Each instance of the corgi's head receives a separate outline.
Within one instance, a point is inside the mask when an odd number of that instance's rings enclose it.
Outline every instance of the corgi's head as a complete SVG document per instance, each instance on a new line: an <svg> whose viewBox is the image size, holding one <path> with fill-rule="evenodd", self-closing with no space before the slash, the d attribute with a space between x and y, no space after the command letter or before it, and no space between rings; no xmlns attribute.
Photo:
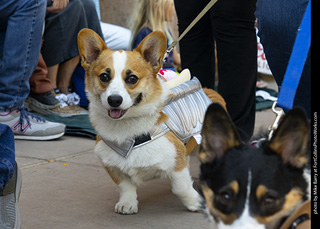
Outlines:
<svg viewBox="0 0 320 229"><path fill-rule="evenodd" d="M158 102L162 94L163 87L161 81L157 78L157 74L161 66L163 57L166 49L166 38L162 32L154 32L145 38L135 50L131 51L113 51L108 48L98 34L91 30L87 29L82 29L78 36L78 44L82 65L86 71L86 90L90 103L97 107L111 119L116 120L149 114L155 111L159 106ZM144 109L137 109L142 107L143 105Z"/></svg>
<svg viewBox="0 0 320 229"><path fill-rule="evenodd" d="M271 140L266 142L259 148L242 143L236 130L228 114L219 104L212 104L207 111L202 132L202 141L199 154L199 158L201 162L201 173L200 178L202 191L208 210L215 220L219 228L256 228L278 228L285 218L306 199L307 183L303 175L303 170L307 163L307 149L308 133L307 120L303 111L299 109L294 109L288 112L282 121Z"/></svg>

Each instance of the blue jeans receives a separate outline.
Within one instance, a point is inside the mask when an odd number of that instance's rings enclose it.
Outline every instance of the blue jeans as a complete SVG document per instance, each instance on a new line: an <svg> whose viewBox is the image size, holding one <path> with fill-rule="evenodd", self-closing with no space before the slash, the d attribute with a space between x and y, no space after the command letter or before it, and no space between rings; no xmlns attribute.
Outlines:
<svg viewBox="0 0 320 229"><path fill-rule="evenodd" d="M0 123L0 189L1 191L10 180L14 173L15 165L15 154L14 137L13 133L10 127L6 125Z"/></svg>
<svg viewBox="0 0 320 229"><path fill-rule="evenodd" d="M40 52L43 26L46 9L46 0L7 0L1 1L0 8L0 111L9 111L22 106L24 101L28 95L30 90L29 79L37 64Z"/></svg>
<svg viewBox="0 0 320 229"><path fill-rule="evenodd" d="M40 52L43 26L46 8L46 0L7 0L1 1L0 8L0 111L9 111L22 106L25 99L29 93L29 79L37 64ZM0 123L0 189L4 188L11 178L14 172L15 163L14 138L12 131L9 127Z"/></svg>
<svg viewBox="0 0 320 229"><path fill-rule="evenodd" d="M258 35L261 39L261 40L267 60L273 75L280 89L289 60L296 37L298 29L300 25L309 0L258 0L255 14L258 19L258 27L259 31ZM311 53L310 50L305 64L297 90L294 102L294 106L299 106L305 109L309 118L311 113Z"/></svg>

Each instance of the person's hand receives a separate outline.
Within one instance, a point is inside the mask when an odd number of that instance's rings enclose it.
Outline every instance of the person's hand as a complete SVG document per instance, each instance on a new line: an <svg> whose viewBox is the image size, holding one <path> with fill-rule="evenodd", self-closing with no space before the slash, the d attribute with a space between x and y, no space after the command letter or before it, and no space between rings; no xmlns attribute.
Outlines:
<svg viewBox="0 0 320 229"><path fill-rule="evenodd" d="M52 5L48 7L47 6L47 11L53 13L59 13L61 11L68 5L69 1L70 0L50 0L52 1Z"/></svg>

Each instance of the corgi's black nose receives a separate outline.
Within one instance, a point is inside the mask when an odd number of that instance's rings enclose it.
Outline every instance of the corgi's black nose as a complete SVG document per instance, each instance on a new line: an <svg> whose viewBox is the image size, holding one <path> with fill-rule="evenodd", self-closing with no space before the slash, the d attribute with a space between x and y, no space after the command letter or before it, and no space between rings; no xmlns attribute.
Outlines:
<svg viewBox="0 0 320 229"><path fill-rule="evenodd" d="M112 95L108 97L108 102L110 106L115 107L115 108L120 106L122 104L123 98L119 95Z"/></svg>

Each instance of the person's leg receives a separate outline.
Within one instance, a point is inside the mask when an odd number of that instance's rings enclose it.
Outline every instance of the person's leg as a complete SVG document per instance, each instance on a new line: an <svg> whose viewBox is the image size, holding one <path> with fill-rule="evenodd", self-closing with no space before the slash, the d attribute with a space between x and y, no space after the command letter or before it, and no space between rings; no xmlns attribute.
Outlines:
<svg viewBox="0 0 320 229"><path fill-rule="evenodd" d="M57 87L61 92L65 94L69 94L68 88L69 88L72 76L75 69L78 65L81 57L77 56L73 58L61 64L60 64L58 72L57 81Z"/></svg>
<svg viewBox="0 0 320 229"><path fill-rule="evenodd" d="M0 190L3 190L6 185L8 184L14 173L15 165L15 152L14 139L13 134L9 126L0 123Z"/></svg>
<svg viewBox="0 0 320 229"><path fill-rule="evenodd" d="M47 78L50 80L51 84L54 89L57 88L57 77L59 68L59 64L58 64L48 67L48 71Z"/></svg>
<svg viewBox="0 0 320 229"><path fill-rule="evenodd" d="M4 228L20 228L20 216L19 212L18 203L19 195L21 187L21 176L18 167L15 162L15 153L14 136L9 126L4 125L0 123L0 225Z"/></svg>
<svg viewBox="0 0 320 229"><path fill-rule="evenodd" d="M86 16L87 27L90 29L94 30L103 40L104 38L101 27L99 18L96 10L96 6L93 0L81 0L82 5Z"/></svg>
<svg viewBox="0 0 320 229"><path fill-rule="evenodd" d="M0 123L10 126L15 135L15 139L44 140L54 139L61 137L64 133L65 129L65 125L57 123L49 122L45 120L28 113L23 104L28 95L30 90L29 83L29 79L37 64L40 52L43 25L46 7L46 0L21 0L15 1L5 1L4 4L0 4L0 73Z"/></svg>
<svg viewBox="0 0 320 229"><path fill-rule="evenodd" d="M96 10L94 2L91 0L82 0L78 1L73 1L73 8L80 10L79 15L81 19L81 22L76 25L79 26L79 31L81 26L85 26L95 31L102 37L102 33L98 16ZM57 87L61 92L65 94L69 94L68 89L71 81L72 75L75 69L78 65L80 60L79 56L77 55L59 65L59 69L57 73ZM61 21L65 20L61 17Z"/></svg>
<svg viewBox="0 0 320 229"><path fill-rule="evenodd" d="M186 35L179 43L180 49L181 63L182 69L188 68L191 72L192 76L196 76L200 81L203 87L211 88L214 89L215 77L215 62L214 45L214 41L210 19L209 13L207 13ZM175 8L177 13L179 30L180 35L187 27L206 5L210 1L184 0L175 0Z"/></svg>
<svg viewBox="0 0 320 229"><path fill-rule="evenodd" d="M6 1L0 5L0 47L2 47L0 54L1 59L0 62L0 111L12 110L22 106L24 101L29 93L29 78L36 67L40 51L41 37L45 13L46 1L44 0L21 0L17 1Z"/></svg>
<svg viewBox="0 0 320 229"><path fill-rule="evenodd" d="M0 123L0 222L1 228L11 228L20 229L20 216L18 204L22 181L21 178L21 174L17 164L15 162L15 155L14 136L9 126L4 125Z"/></svg>
<svg viewBox="0 0 320 229"><path fill-rule="evenodd" d="M50 80L47 77L48 72L47 67L43 59L41 54L40 54L37 67L31 76L29 81L30 85L30 93L38 94L42 94L50 91L53 90Z"/></svg>
<svg viewBox="0 0 320 229"><path fill-rule="evenodd" d="M38 64L35 70L31 76L29 80L30 86L30 93L28 97L27 97L25 101L25 105L29 108L42 114L44 109L52 109L58 107L59 107L60 103L59 102L55 97L52 92L53 88L50 81L47 77L48 71L47 67L43 59L41 54L40 53ZM37 111L40 109L42 111Z"/></svg>
<svg viewBox="0 0 320 229"><path fill-rule="evenodd" d="M253 134L255 119L255 89L257 77L257 46L256 35L254 26L255 20L254 14L255 8L255 0L231 0L229 1L218 1L211 11L211 18L217 47L218 65L218 70L219 80L218 91L226 101L227 109L231 117L239 131L241 136L244 141L248 141Z"/></svg>
<svg viewBox="0 0 320 229"><path fill-rule="evenodd" d="M276 81L281 91L281 86L291 54L298 30L300 25L308 3L308 0L295 0L290 2L283 0L263 0L265 1L258 0L256 15L258 19L258 30L259 28L258 36L260 37L269 66ZM300 106L305 109L309 118L311 113L311 53L310 51L304 67L294 102L294 106Z"/></svg>

